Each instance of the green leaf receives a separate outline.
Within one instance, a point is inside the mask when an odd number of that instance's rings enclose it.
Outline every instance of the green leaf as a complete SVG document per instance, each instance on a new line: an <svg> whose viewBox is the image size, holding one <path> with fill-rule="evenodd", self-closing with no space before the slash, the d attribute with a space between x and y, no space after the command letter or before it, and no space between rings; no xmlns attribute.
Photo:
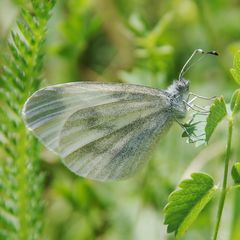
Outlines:
<svg viewBox="0 0 240 240"><path fill-rule="evenodd" d="M199 214L206 205L212 198L216 192L216 188L214 187L214 183L212 178L208 175L203 173L193 173L190 179L183 180L179 185L180 190L176 190L169 196L168 203L165 208L164 213L165 211L165 221L164 223L168 225L167 229L168 233L175 232L176 240L183 236L190 226L195 220Z"/></svg>
<svg viewBox="0 0 240 240"><path fill-rule="evenodd" d="M233 94L231 100L230 106L233 114L234 114L240 111L240 89L237 89Z"/></svg>
<svg viewBox="0 0 240 240"><path fill-rule="evenodd" d="M9 50L7 55L3 54L3 61L1 61L0 92L1 103L0 116L1 121L0 132L0 153L1 151L0 163L0 239L32 239L30 240L42 239L43 229L43 213L44 203L42 198L44 181L44 177L41 171L40 149L36 139L26 133L25 127L20 114L21 109L28 95L38 89L41 81L44 51L44 44L46 37L47 24L51 10L48 6L52 6L53 0L44 1L30 0L26 8L22 12L21 16L17 21L17 27L15 27L10 36L8 42Z"/></svg>
<svg viewBox="0 0 240 240"><path fill-rule="evenodd" d="M240 184L240 162L238 162L234 164L232 168L231 174L233 179L235 183L236 184Z"/></svg>
<svg viewBox="0 0 240 240"><path fill-rule="evenodd" d="M211 104L210 113L207 119L207 124L205 128L206 138L206 142L208 142L214 130L220 122L227 114L226 105L223 97L218 97L220 98L216 98L212 105Z"/></svg>
<svg viewBox="0 0 240 240"><path fill-rule="evenodd" d="M230 69L230 71L233 77L236 82L236 83L240 84L240 51L239 51L235 54L233 62L233 68Z"/></svg>

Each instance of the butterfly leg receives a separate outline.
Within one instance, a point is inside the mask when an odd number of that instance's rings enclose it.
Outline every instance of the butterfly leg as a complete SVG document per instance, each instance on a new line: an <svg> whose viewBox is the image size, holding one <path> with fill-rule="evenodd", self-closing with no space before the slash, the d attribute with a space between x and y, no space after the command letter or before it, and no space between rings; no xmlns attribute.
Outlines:
<svg viewBox="0 0 240 240"><path fill-rule="evenodd" d="M190 103L186 101L183 102L188 106L188 110L191 109L195 111L196 112L205 114L209 114L209 111L205 111L207 110L195 104L191 104L192 102L191 100Z"/></svg>
<svg viewBox="0 0 240 240"><path fill-rule="evenodd" d="M211 101L215 99L216 97L217 96L210 97L206 97L192 93L191 91L188 95L188 96L185 103L186 103L187 106L188 104L188 110L191 109L193 109L195 111L200 112L200 110L206 113L210 113L200 106L196 104L193 104L194 101L198 99L201 99ZM190 101L190 99L193 95L193 97Z"/></svg>
<svg viewBox="0 0 240 240"><path fill-rule="evenodd" d="M177 120L179 119L175 119L176 121L179 125L184 131L183 134L185 133L185 135L186 133L190 143L194 142L194 141L191 136L191 132L190 134L187 128L186 129L186 124L184 124L179 121ZM191 119L189 123L190 124L193 119Z"/></svg>
<svg viewBox="0 0 240 240"><path fill-rule="evenodd" d="M207 100L212 100L216 99L217 96L207 97L195 94L196 93L189 92L188 97L189 100L190 96L193 96L200 99Z"/></svg>
<svg viewBox="0 0 240 240"><path fill-rule="evenodd" d="M195 112L192 116L190 120L186 123L182 123L177 120L176 121L180 126L183 130L182 138L183 137L187 137L189 143L195 143L201 141L205 141L205 133L201 133L203 132L201 130L200 133L197 134L196 128L197 130L199 123L202 127L201 123L202 124L206 122L205 120L198 120L195 118L202 115L206 115L206 114L199 112Z"/></svg>
<svg viewBox="0 0 240 240"><path fill-rule="evenodd" d="M209 111L202 107L196 104L193 104L192 106L202 111L202 113L209 113Z"/></svg>
<svg viewBox="0 0 240 240"><path fill-rule="evenodd" d="M194 102L197 98L198 97L194 97L190 100L189 101L190 97L189 96L191 95L188 95L188 97L186 101L186 103L187 101L189 105L190 104Z"/></svg>

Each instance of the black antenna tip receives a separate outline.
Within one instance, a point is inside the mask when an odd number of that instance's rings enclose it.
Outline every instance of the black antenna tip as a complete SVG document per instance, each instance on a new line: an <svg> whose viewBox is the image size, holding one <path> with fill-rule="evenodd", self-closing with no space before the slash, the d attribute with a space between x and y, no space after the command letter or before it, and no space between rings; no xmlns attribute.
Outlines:
<svg viewBox="0 0 240 240"><path fill-rule="evenodd" d="M214 51L208 51L207 54L209 54L217 56L219 55L218 52L217 52L213 50Z"/></svg>

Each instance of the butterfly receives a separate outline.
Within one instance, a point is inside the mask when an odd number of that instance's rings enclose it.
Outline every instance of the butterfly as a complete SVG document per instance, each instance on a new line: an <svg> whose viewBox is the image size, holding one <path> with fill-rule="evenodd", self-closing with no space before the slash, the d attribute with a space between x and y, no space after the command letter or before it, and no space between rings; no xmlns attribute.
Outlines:
<svg viewBox="0 0 240 240"><path fill-rule="evenodd" d="M165 90L129 84L82 82L65 83L46 87L37 91L27 99L22 111L22 115L27 128L34 133L37 138L49 149L58 154L61 158L64 165L73 172L80 176L101 181L125 179L131 177L145 165L148 154L152 146L171 125L174 121L178 121L186 116L187 110L187 98L189 91L189 81L182 77L188 63L193 56L197 53L204 53L202 49L197 49L193 53L182 69L178 80L176 80Z"/></svg>

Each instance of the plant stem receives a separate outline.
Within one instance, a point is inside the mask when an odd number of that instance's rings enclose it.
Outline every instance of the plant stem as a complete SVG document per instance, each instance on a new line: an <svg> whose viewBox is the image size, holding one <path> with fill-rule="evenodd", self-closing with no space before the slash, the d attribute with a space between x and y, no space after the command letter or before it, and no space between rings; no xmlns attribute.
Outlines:
<svg viewBox="0 0 240 240"><path fill-rule="evenodd" d="M226 195L227 191L227 181L229 164L231 149L232 137L233 119L232 117L229 117L228 121L229 125L228 130L228 137L226 153L225 160L224 172L224 176L222 186L220 199L219 203L217 216L217 220L214 232L213 240L217 240L217 237L219 229L221 219L224 205Z"/></svg>
<svg viewBox="0 0 240 240"><path fill-rule="evenodd" d="M19 227L19 231L18 235L19 239L23 240L28 238L28 229L29 229L27 220L26 216L28 215L28 211L27 190L26 180L27 174L27 170L26 166L27 166L26 160L26 156L25 152L27 147L27 139L26 132L23 125L21 125L19 129L19 135L21 139L21 140L18 145L18 159L16 162L18 169L17 173L18 191L18 204L19 212L18 210Z"/></svg>

